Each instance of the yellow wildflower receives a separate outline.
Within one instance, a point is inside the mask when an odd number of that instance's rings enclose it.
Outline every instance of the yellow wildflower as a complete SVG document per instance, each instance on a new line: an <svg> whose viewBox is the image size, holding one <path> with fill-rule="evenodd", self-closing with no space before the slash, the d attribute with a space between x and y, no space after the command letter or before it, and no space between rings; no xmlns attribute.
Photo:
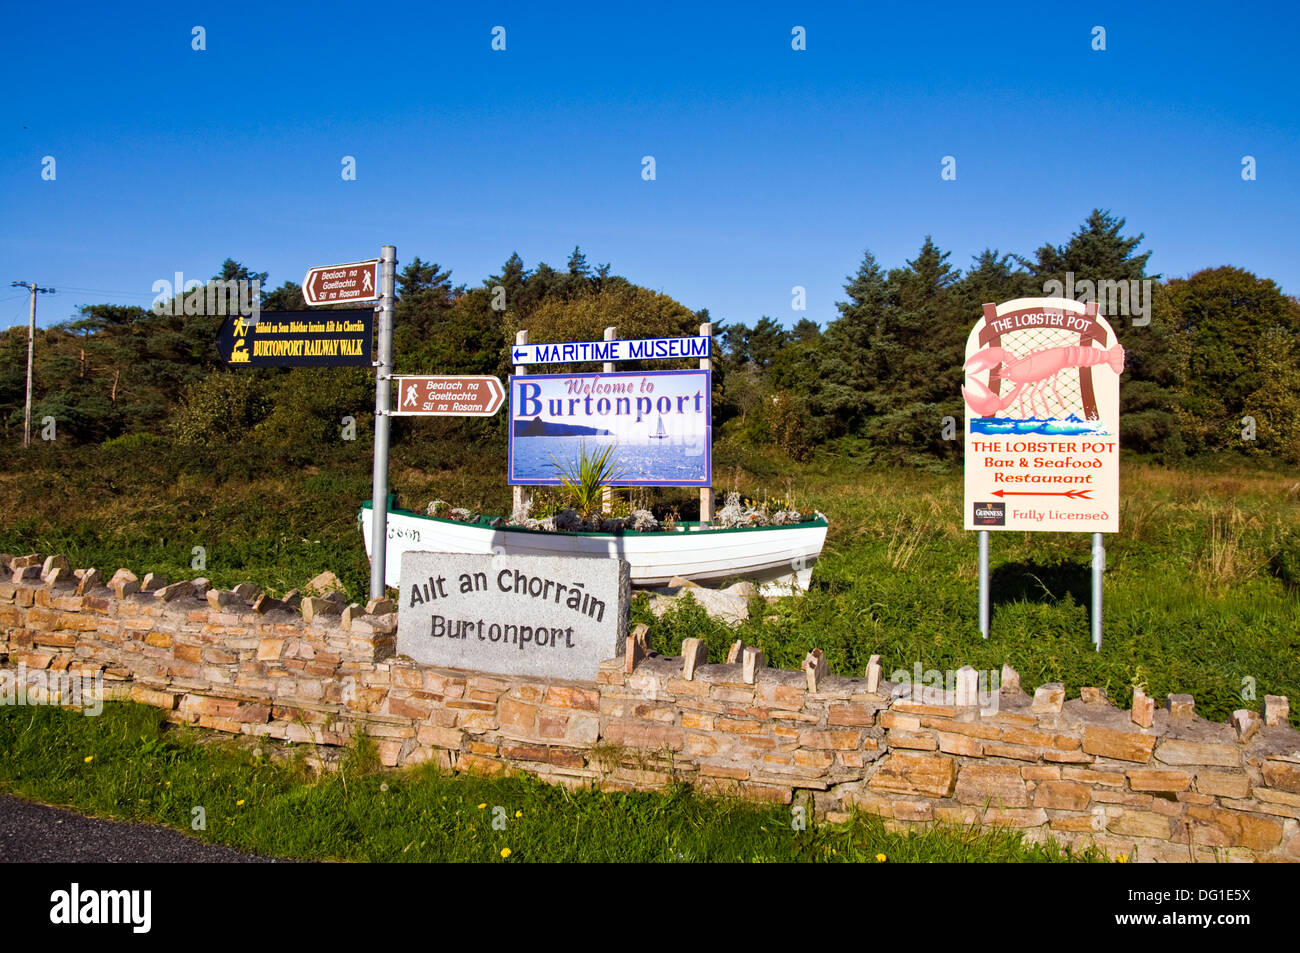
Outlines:
<svg viewBox="0 0 1300 953"><path fill-rule="evenodd" d="M84 758L84 763L88 764L92 762L94 755L89 755Z"/></svg>
<svg viewBox="0 0 1300 953"><path fill-rule="evenodd" d="M876 856L876 862L886 862L887 858L884 853L878 853Z"/></svg>
<svg viewBox="0 0 1300 953"><path fill-rule="evenodd" d="M502 859L506 859L511 855L512 851L507 847L501 849L500 855Z"/></svg>

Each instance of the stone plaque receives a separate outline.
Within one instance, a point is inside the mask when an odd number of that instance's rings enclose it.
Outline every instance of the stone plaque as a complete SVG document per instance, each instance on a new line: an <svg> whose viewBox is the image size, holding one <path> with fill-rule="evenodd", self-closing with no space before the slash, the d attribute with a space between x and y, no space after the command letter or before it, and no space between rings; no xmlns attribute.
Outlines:
<svg viewBox="0 0 1300 953"><path fill-rule="evenodd" d="M403 554L399 594L397 652L425 664L495 673L594 681L601 661L621 655L626 645L631 569L625 560L563 556L496 555L408 551Z"/></svg>

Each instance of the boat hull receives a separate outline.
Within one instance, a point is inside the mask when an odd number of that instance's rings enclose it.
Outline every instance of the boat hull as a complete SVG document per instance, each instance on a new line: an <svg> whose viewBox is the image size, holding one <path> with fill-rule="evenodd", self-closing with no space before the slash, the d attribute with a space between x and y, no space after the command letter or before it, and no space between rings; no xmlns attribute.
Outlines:
<svg viewBox="0 0 1300 953"><path fill-rule="evenodd" d="M398 587L402 553L414 551L520 555L556 555L598 558L620 557L630 562L632 586L640 588L662 587L677 575L704 584L749 578L766 594L783 594L808 588L813 567L823 548L828 524L823 520L789 526L719 529L690 524L672 532L638 533L558 533L453 521L397 510L388 513L385 568L386 585ZM365 503L359 518L368 558L372 553L372 509Z"/></svg>

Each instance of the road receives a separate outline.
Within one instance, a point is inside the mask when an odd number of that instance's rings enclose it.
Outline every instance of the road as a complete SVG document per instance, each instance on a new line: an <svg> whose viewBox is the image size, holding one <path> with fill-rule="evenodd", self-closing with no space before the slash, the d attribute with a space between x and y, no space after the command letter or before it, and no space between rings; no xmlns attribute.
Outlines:
<svg viewBox="0 0 1300 953"><path fill-rule="evenodd" d="M201 842L176 831L157 826L91 818L66 810L32 803L10 796L0 796L0 862L35 863L254 863L285 862L277 858L267 858Z"/></svg>

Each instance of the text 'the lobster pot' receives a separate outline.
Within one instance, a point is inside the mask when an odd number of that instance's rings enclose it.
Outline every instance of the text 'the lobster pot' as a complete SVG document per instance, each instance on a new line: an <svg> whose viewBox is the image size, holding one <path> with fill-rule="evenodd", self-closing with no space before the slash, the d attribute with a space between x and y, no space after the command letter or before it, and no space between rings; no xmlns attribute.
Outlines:
<svg viewBox="0 0 1300 953"><path fill-rule="evenodd" d="M594 681L601 663L622 653L628 629L630 566L625 560L560 556L517 556L409 551L403 554L399 593L397 652L424 664L496 673Z"/></svg>
<svg viewBox="0 0 1300 953"><path fill-rule="evenodd" d="M1095 305L1062 298L1026 298L984 307L984 315L968 337L962 394L966 408L964 525L967 530L1117 532L1119 506L1119 384L1126 354Z"/></svg>

